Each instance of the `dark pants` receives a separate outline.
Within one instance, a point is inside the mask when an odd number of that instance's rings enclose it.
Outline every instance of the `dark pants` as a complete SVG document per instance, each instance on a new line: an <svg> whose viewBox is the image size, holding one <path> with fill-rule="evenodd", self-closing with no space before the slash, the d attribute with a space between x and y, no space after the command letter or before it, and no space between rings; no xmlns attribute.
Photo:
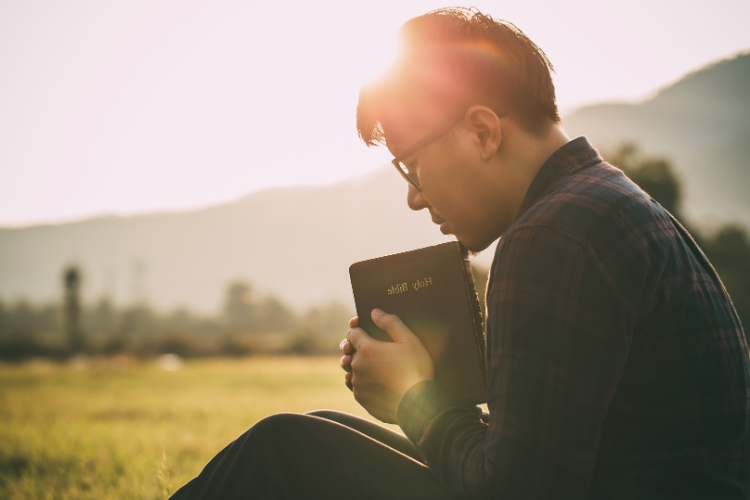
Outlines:
<svg viewBox="0 0 750 500"><path fill-rule="evenodd" d="M173 500L202 499L436 499L458 498L439 484L408 439L384 427L352 415L328 410L321 410L307 414L277 414L259 421L211 459L199 475L187 483L172 496Z"/></svg>

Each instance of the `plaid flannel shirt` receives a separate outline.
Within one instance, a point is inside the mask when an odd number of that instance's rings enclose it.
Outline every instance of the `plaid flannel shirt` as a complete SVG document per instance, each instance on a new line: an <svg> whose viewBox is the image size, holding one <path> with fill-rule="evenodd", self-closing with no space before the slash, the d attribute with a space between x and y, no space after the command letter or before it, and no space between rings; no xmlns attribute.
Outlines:
<svg viewBox="0 0 750 500"><path fill-rule="evenodd" d="M747 346L739 320L719 278L691 237L668 213L615 168L605 163L583 136L566 144L548 159L532 182L514 222L499 241L491 270L487 296L488 417L474 408L460 407L432 380L411 387L398 408L398 422L439 479L452 489L474 498L542 499L750 498L750 375Z"/></svg>

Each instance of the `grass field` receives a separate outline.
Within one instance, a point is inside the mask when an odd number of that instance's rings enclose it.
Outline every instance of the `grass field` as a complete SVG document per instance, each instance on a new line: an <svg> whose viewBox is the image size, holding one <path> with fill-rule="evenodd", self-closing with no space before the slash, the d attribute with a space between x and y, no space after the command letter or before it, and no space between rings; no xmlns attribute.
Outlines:
<svg viewBox="0 0 750 500"><path fill-rule="evenodd" d="M366 416L343 384L343 375L336 358L253 358L238 360L187 361L178 371L162 371L155 362L107 361L75 365L38 362L17 366L0 366L0 499L149 499L164 498L191 477L220 449L250 425L267 415L283 411L303 412L319 408L332 408Z"/></svg>

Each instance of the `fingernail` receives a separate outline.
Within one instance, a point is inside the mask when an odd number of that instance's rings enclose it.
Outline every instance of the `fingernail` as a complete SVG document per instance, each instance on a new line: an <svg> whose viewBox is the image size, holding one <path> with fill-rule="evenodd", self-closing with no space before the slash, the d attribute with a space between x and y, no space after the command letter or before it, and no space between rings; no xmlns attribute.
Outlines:
<svg viewBox="0 0 750 500"><path fill-rule="evenodd" d="M371 312L376 316L380 316L385 313L381 310L377 308L376 308Z"/></svg>

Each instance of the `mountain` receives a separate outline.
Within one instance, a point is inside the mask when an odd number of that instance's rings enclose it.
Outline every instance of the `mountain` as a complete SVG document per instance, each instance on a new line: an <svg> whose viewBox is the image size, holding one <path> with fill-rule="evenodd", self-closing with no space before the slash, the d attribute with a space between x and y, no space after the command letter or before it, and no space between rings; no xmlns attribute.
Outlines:
<svg viewBox="0 0 750 500"><path fill-rule="evenodd" d="M360 177L328 186L279 188L260 191L235 202L194 212L145 215L125 218L105 217L67 224L0 230L0 299L7 301L23 297L35 301L58 300L61 294L61 271L67 263L78 263L84 272L84 298L91 301L106 293L125 303L142 298L163 309L183 305L205 311L215 310L220 306L227 283L235 279L247 279L261 292L273 293L299 307L336 298L352 303L347 266L356 261L447 241L426 213L411 211L405 204L406 183L390 166Z"/></svg>
<svg viewBox="0 0 750 500"><path fill-rule="evenodd" d="M262 293L273 293L295 305L304 306L336 298L352 303L347 267L355 261L447 241L425 213L412 213L405 204L406 183L389 166L370 174L328 186L280 188L255 193L235 202L192 212L145 215L125 218L105 217L67 224L0 230L0 300L9 301L24 297L36 302L60 299L62 269L67 263L77 262L84 271L84 298L90 302L106 292L121 304L144 299L163 309L184 305L207 312L219 308L227 282L236 279L247 279ZM603 152L626 141L634 141L648 152L670 157L681 176L687 192L684 212L694 220L709 216L725 221L739 221L750 225L750 112L750 53L703 68L638 104L602 104L579 109L565 118L564 125L570 136L587 135ZM491 249L483 253L485 264L492 256Z"/></svg>
<svg viewBox="0 0 750 500"><path fill-rule="evenodd" d="M609 150L626 141L632 141L649 153L661 155L670 159L681 176L685 189L684 211L692 220L735 221L750 226L750 117L750 53L745 53L700 69L656 93L652 98L637 104L614 103L589 106L578 109L564 119L564 127L571 137L585 135L602 151Z"/></svg>

